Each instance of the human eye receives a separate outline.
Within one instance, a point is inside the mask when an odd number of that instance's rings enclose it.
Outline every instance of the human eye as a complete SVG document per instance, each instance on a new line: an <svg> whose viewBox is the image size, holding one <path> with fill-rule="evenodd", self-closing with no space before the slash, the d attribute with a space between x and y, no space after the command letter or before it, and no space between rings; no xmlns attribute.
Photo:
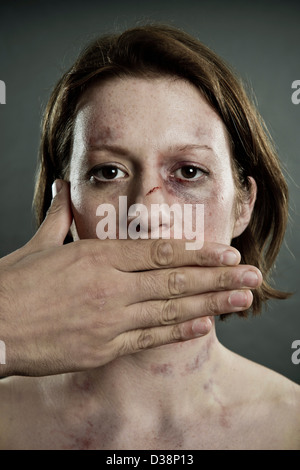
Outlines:
<svg viewBox="0 0 300 470"><path fill-rule="evenodd" d="M176 181L197 181L202 178L209 173L205 170L193 164L186 164L181 166L171 173L171 178L178 180Z"/></svg>
<svg viewBox="0 0 300 470"><path fill-rule="evenodd" d="M108 182L110 181L122 179L127 177L128 175L126 172L117 166L113 164L107 164L105 165L100 165L93 168L89 171L89 177L90 181L95 182Z"/></svg>

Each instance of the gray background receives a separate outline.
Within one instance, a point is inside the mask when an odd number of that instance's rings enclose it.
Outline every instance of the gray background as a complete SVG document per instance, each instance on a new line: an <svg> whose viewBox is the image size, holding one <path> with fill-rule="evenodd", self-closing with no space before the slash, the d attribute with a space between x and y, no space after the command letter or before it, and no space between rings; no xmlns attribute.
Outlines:
<svg viewBox="0 0 300 470"><path fill-rule="evenodd" d="M208 0L191 1L154 0L150 2L136 1L48 1L0 1L0 79L5 81L7 90L6 104L0 106L0 257L23 245L35 233L31 207L42 111L53 86L66 68L70 66L84 44L100 33L124 29L135 25L139 22L156 21L171 23L198 37L231 64L254 91L257 99L258 106L277 145L282 162L287 168L291 200L290 223L285 242L278 260L275 280L278 287L295 292L294 296L286 301L271 302L268 309L259 317L246 320L232 318L217 326L219 338L224 345L242 355L273 369L300 384L300 365L294 365L291 360L293 340L300 339L299 252L299 191L300 105L293 105L291 99L291 82L300 79L299 38L300 2L291 0L277 1L234 1Z"/></svg>

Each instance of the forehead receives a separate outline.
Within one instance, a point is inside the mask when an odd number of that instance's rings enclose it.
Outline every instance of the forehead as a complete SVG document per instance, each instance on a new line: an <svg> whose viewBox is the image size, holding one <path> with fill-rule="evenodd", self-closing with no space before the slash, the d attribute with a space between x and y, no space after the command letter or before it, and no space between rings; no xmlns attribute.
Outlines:
<svg viewBox="0 0 300 470"><path fill-rule="evenodd" d="M199 140L204 144L209 143L217 147L228 147L227 131L221 119L202 96L199 90L190 83L184 80L165 77L155 78L129 78L115 78L91 86L80 99L75 124L75 139L79 139L86 146L93 146L98 144L121 143L144 140L142 141L155 145L161 143L171 143L181 138Z"/></svg>

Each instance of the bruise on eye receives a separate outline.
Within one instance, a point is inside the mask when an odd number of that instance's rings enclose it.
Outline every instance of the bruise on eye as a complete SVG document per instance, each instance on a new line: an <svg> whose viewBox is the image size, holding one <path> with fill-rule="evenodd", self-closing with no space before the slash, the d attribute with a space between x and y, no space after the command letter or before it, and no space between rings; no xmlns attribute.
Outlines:
<svg viewBox="0 0 300 470"><path fill-rule="evenodd" d="M148 192L146 195L147 196L153 193L155 190L160 189L162 188L159 187L155 187L153 188L149 191Z"/></svg>

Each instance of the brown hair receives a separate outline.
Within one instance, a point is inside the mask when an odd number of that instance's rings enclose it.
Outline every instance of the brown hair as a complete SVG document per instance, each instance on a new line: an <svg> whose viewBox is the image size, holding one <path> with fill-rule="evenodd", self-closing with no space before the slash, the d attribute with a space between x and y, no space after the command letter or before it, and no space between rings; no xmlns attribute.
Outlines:
<svg viewBox="0 0 300 470"><path fill-rule="evenodd" d="M268 278L280 248L284 236L288 215L288 189L273 144L264 124L255 107L247 96L242 85L227 65L212 51L196 39L178 29L164 25L147 25L130 29L122 33L103 36L92 42L81 54L70 70L64 74L56 86L47 105L43 122L40 152L40 163L37 176L34 200L38 224L42 222L51 203L51 185L56 178L66 179L72 149L73 127L76 115L76 106L80 97L94 82L113 77L132 76L146 77L167 75L185 79L194 84L221 118L227 129L232 149L233 168L239 193L249 191L249 175L255 179L257 186L257 198L250 223L244 232L231 243L240 251L243 263L257 266L262 272L264 280L262 286L254 292L254 300L251 308L254 314L260 311L263 302L271 298L283 299L288 295L271 287L268 282ZM239 316L246 316L248 312L240 312Z"/></svg>

